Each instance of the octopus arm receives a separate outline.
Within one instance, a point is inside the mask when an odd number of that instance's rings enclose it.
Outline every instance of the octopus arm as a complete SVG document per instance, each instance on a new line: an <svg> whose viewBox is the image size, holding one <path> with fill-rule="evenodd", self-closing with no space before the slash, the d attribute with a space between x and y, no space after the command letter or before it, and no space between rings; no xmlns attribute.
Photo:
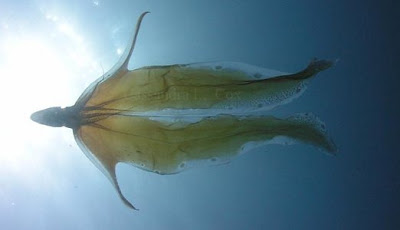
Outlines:
<svg viewBox="0 0 400 230"><path fill-rule="evenodd" d="M179 172L197 165L207 165L220 164L228 161L232 158L261 144L276 143L286 144L281 137L313 145L329 153L334 153L336 148L323 129L324 125L314 115L298 115L285 119L280 119L270 116L259 117L255 116L240 117L227 115L205 118L197 122L191 123L182 122L174 123L167 123L149 119L145 117L114 115L87 125L83 125L74 133L79 145L92 162L106 175L116 189L121 198L130 208L135 207L124 197L118 184L115 172L115 165L120 162L131 164L139 168L159 174L171 174Z"/></svg>
<svg viewBox="0 0 400 230"><path fill-rule="evenodd" d="M305 90L309 79L321 71L331 66L333 62L322 60L314 60L303 70L293 74L288 74L240 63L229 62L145 67L120 74L99 84L96 90L85 106L112 109L118 109L126 113L139 113L153 111L161 112L169 111L171 115L182 113L183 109L191 115L202 114L209 116L225 113L233 114L248 113L271 109L279 105L285 104L300 96Z"/></svg>
<svg viewBox="0 0 400 230"><path fill-rule="evenodd" d="M109 79L124 73L128 71L127 67L131 56L133 52L142 21L145 15L150 12L146 11L141 14L137 21L135 30L128 42L128 45L122 54L120 58L117 63L115 63L113 67L96 80L89 85L80 96L75 104L75 106L79 108L83 108L96 90L97 86Z"/></svg>

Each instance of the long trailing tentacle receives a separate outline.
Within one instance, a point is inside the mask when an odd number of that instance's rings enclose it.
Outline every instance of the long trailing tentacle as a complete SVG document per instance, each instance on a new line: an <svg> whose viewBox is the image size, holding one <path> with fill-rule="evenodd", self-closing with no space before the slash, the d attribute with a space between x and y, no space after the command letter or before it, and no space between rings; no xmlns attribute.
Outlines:
<svg viewBox="0 0 400 230"><path fill-rule="evenodd" d="M134 49L137 38L141 23L143 19L146 14L151 12L147 11L142 13L137 22L135 31L133 36L131 37L127 47L117 63L109 70L95 81L87 87L78 99L74 106L79 109L82 109L91 98L93 94L96 90L99 85L109 79L116 75L122 71L127 71L127 67L130 58Z"/></svg>
<svg viewBox="0 0 400 230"><path fill-rule="evenodd" d="M74 137L77 143L80 148L92 163L107 177L113 186L116 190L120 198L123 202L126 205L130 208L134 209L135 210L139 210L133 204L129 202L123 194L119 186L115 171L115 166L116 168L117 161L113 161L116 159L112 159L111 161L100 161L90 150L82 140L82 134L80 129L76 129L72 131L74 132Z"/></svg>
<svg viewBox="0 0 400 230"><path fill-rule="evenodd" d="M147 11L143 13L142 13L139 18L137 22L135 31L134 35L131 39L128 44L129 44L120 60L124 60L118 70L119 71L123 70L127 70L127 68L129 61L134 49L138 34L140 29L141 23L143 19L146 14L150 13L151 12Z"/></svg>

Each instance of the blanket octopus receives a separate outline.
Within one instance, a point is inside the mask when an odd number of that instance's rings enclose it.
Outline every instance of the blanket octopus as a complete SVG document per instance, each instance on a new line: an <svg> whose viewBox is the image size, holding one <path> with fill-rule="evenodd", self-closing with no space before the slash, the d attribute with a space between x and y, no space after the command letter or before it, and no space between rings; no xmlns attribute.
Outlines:
<svg viewBox="0 0 400 230"><path fill-rule="evenodd" d="M143 12L138 20L135 31L119 61L106 73L90 85L82 94L73 106L63 108L53 107L32 113L31 119L38 123L54 127L67 127L72 129L77 144L89 159L100 169L113 185L124 203L132 209L136 209L123 195L118 184L115 171L118 162L128 163L145 170L159 174L174 174L199 164L207 165L220 164L261 144L272 143L285 143L289 140L311 144L327 153L335 154L336 146L327 134L324 123L311 113L296 114L282 119L265 115L257 115L259 111L264 111L289 102L303 93L309 80L319 72L331 67L335 62L313 59L306 68L296 73L290 74L235 62L220 62L151 66L128 70L127 66L133 51L142 20L148 12Z"/></svg>

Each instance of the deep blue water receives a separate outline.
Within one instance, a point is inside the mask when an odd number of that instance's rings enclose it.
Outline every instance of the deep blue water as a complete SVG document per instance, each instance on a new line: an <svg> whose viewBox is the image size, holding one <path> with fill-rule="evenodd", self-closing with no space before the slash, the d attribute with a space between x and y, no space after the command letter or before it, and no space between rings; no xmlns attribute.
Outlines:
<svg viewBox="0 0 400 230"><path fill-rule="evenodd" d="M51 160L52 154L48 153L49 165L60 182L53 185L60 194L44 190L30 189L27 185L3 176L0 186L2 197L10 197L18 205L8 206L3 199L0 208L0 229L400 229L400 163L398 139L399 97L398 46L400 31L396 24L400 7L396 1L294 1L237 1L98 1L98 7L91 1L71 1L1 1L0 8L6 9L2 19L22 28L22 37L32 34L50 34L42 10L49 9L69 17L69 21L78 27L105 68L109 68L117 59L116 47L124 47L138 17L142 11L152 11L144 20L130 68L152 65L226 60L242 62L268 68L291 72L299 71L314 57L339 60L336 66L320 74L312 81L304 95L291 103L272 110L270 114L283 117L299 112L313 112L324 121L339 150L337 157L328 156L307 145L299 144L287 146L270 145L234 159L230 164L214 167L197 168L176 175L160 176L124 165L118 167L118 176L123 193L141 210L137 213L124 206L107 180L83 155L73 142L61 140L48 146L49 152L57 149L70 157L67 162ZM63 37L54 37L55 41L63 45ZM96 80L95 74L81 83ZM34 160L36 152L31 152L28 156ZM44 90L53 85L49 84L40 86ZM75 91L71 97L76 98L80 93ZM60 129L53 132L70 132Z"/></svg>

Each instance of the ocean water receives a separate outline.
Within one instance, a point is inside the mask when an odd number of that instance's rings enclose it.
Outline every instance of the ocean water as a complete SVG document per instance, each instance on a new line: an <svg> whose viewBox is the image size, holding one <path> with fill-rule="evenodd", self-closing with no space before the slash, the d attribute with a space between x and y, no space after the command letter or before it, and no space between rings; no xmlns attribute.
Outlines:
<svg viewBox="0 0 400 230"><path fill-rule="evenodd" d="M50 0L21 1L1 0L0 5L0 74L2 81L0 91L2 111L0 115L2 149L0 153L0 229L274 229L399 229L400 186L399 127L399 73L397 69L400 33L396 24L399 5L396 1L277 1L210 0L200 1L162 1ZM123 193L141 211L133 211L124 205L107 179L85 156L77 146L69 129L40 126L29 119L31 112L52 106L71 106L87 86L115 63L123 50L140 14L145 11L152 11L144 20L129 69L152 65L179 64L208 61L236 61L286 72L296 72L305 67L312 58L339 60L334 67L321 73L311 81L307 90L300 98L266 113L282 118L298 112L312 112L324 121L330 135L338 146L337 156L330 156L309 145L269 145L244 154L223 165L197 168L173 175L157 175L123 164L118 165L117 176Z"/></svg>

